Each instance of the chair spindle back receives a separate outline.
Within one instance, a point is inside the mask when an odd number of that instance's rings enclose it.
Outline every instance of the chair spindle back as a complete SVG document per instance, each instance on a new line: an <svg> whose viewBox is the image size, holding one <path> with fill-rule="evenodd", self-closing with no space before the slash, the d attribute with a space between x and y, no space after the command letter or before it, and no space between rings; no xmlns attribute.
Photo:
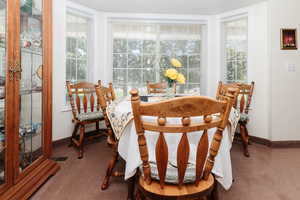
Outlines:
<svg viewBox="0 0 300 200"><path fill-rule="evenodd" d="M97 98L97 109L101 109L103 113L104 120L107 128L108 136L108 142L109 144L113 144L115 142L115 138L113 132L109 119L106 112L107 106L111 103L116 99L116 96L113 87L112 83L109 83L109 87L99 86L95 87Z"/></svg>
<svg viewBox="0 0 300 200"><path fill-rule="evenodd" d="M155 103L141 103L137 90L131 90L131 99L134 119L136 130L138 137L139 149L143 167L144 177L147 184L152 182L149 161L148 149L145 135L145 131L157 132L159 135L155 148L156 162L158 170L159 179L161 188L164 187L168 161L168 148L164 133L177 134L182 134L177 150L178 185L180 188L184 183L185 174L188 164L190 149L187 133L198 131L204 131L198 143L196 155L196 171L195 184L197 185L203 179L207 179L213 167L215 158L218 152L222 137L222 133L228 122L228 118L232 107L234 96L234 91L229 88L226 99L223 101L219 101L205 97L182 97ZM217 128L210 149L209 157L207 157L209 147L208 136L208 130L212 128ZM173 124L167 123L168 118L181 118L181 124ZM157 121L153 123L153 122L144 121L143 116L157 117ZM192 122L192 117L200 117L203 116L203 122ZM211 116L217 113L219 117L213 117Z"/></svg>
<svg viewBox="0 0 300 200"><path fill-rule="evenodd" d="M95 85L93 83L85 82L81 82L74 84L73 84L69 81L66 82L68 94L70 100L71 108L72 106L73 119L77 119L78 114L83 113L92 112L96 111L94 106L96 106L94 93L95 93ZM101 85L101 81L99 80L97 85L96 86L100 86ZM98 108L97 111L99 110Z"/></svg>
<svg viewBox="0 0 300 200"><path fill-rule="evenodd" d="M239 109L240 113L243 113L248 114L250 107L255 83L253 82L250 83L252 84L238 83L233 83L225 84L220 81L218 86L217 95L216 94L217 98L218 99L222 98L228 89L229 88L235 88L237 89L237 93L235 95L234 107L237 109Z"/></svg>

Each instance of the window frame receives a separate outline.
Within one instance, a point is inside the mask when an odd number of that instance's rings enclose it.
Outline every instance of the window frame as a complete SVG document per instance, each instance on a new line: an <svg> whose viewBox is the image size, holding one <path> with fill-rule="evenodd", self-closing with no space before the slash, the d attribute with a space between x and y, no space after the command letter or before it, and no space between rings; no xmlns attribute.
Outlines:
<svg viewBox="0 0 300 200"><path fill-rule="evenodd" d="M243 14L239 15L222 19L220 23L221 23L221 64L221 75L220 80L222 80L227 83L234 82L248 82L249 78L249 43L248 45L249 39L249 21L248 14ZM227 34L226 27L226 23L228 23L236 21L243 20L243 19L246 20L247 33L246 34L246 45L247 43L246 52L246 68L247 70L246 75L246 79L244 80L235 80L231 81L227 79L227 59L228 61L226 54L226 44L227 46L226 39Z"/></svg>
<svg viewBox="0 0 300 200"><path fill-rule="evenodd" d="M114 40L113 35L113 31L112 29L113 23L129 23L138 22L142 24L146 24L148 23L153 24L159 27L159 25L168 24L174 25L179 24L192 24L201 26L200 33L200 52L194 55L200 56L199 77L200 80L197 83L191 82L184 86L188 90L189 85L200 85L200 90L201 94L207 91L206 87L206 83L207 77L206 79L207 65L207 53L209 52L204 52L205 48L207 45L207 23L201 23L193 21L185 22L176 21L170 20L172 21L156 20L148 20L144 19L140 20L128 19L124 20L112 19L108 20L109 27L108 25L109 29L108 33L110 38L108 43L109 45L109 53L110 51L109 59L109 63L112 72L111 76L111 80L113 80L113 72L115 68L113 66L113 54L119 54L114 52L113 44ZM141 62L143 62L143 57L146 55L152 55L156 56L156 60L160 58L164 55L156 51L155 54L143 53L140 54L141 58ZM160 73L156 71L164 68L159 66L159 60L152 69L156 72L156 80L159 80ZM186 56L187 60L187 63L189 63L189 58L194 54L188 53L181 56ZM189 69L195 69L195 67L191 67L187 66L186 71L187 78L189 75ZM128 59L127 61L127 65L124 69L125 69L127 74L126 76L128 79ZM139 87L145 86L145 93L146 89L146 81L145 83L141 83ZM158 38L156 39L156 43L160 43L161 41L158 34ZM137 69L144 70L147 68L129 68L132 69ZM128 55L128 49L124 54ZM127 84L129 87L135 84ZM121 87L125 84L120 84ZM156 44L157 48L160 46ZM128 41L127 43L127 49L128 47ZM120 67L116 69L121 69ZM140 65L143 66L143 63ZM125 39L128 40L128 38ZM143 76L142 79L143 81Z"/></svg>
<svg viewBox="0 0 300 200"><path fill-rule="evenodd" d="M67 15L69 14L81 17L86 18L89 20L88 26L87 47L87 77L86 81L90 82L94 82L95 60L95 53L94 49L95 45L95 41L97 41L95 37L96 23L96 16L95 14L92 10L88 9L83 8L85 7L78 6L70 2L69 1L67 7L66 5L65 15L65 19L67 19ZM65 79L64 83L66 83L67 79L67 26L67 20L65 20L65 59L65 68L64 75ZM65 85L65 94L63 102L62 111L63 112L67 112L71 110L71 106L68 100L68 98L67 89Z"/></svg>
<svg viewBox="0 0 300 200"><path fill-rule="evenodd" d="M93 71L93 67L92 67L94 62L93 61L94 56L93 47L94 33L93 35L94 30L94 26L95 20L93 16L83 11L79 11L79 10L73 8L67 7L66 12L66 19L69 14L77 17L81 17L87 19L88 21L87 39L87 43L86 48L87 46L86 52L87 56L86 61L87 70L86 79L85 81L93 81L93 75L92 77ZM65 36L66 42L66 68L67 66L68 55L67 48L67 35L68 31L67 26L67 20L66 22L66 38ZM67 79L67 67L66 69L66 81ZM81 60L80 58L77 60Z"/></svg>

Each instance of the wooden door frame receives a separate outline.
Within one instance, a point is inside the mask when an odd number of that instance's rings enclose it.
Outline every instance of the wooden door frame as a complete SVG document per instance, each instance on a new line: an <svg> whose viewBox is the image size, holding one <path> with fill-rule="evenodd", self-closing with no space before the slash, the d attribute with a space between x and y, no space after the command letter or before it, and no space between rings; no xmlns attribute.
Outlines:
<svg viewBox="0 0 300 200"><path fill-rule="evenodd" d="M20 173L19 172L19 149L16 144L19 144L19 135L20 113L19 109L20 105L19 98L20 84L18 80L15 80L15 107L17 110L15 110L16 116L16 122L15 143L14 166L15 173L14 174L14 182L17 183L30 173L43 162L51 157L52 149L52 0L42 0L42 40L43 50L42 55L43 64L42 92L42 148L43 154L31 164ZM16 4L17 10L16 14L17 18L16 23L16 35L18 36L17 41L20 41L20 29L21 23L20 16L21 18L20 5L20 0L16 0ZM21 51L20 42L17 42L16 46L16 59L21 61Z"/></svg>
<svg viewBox="0 0 300 200"><path fill-rule="evenodd" d="M11 134L15 131L14 123L11 122L15 120L14 111L14 107L13 103L14 97L14 81L10 80L10 76L9 67L14 64L15 60L15 53L14 51L16 43L15 32L16 20L16 5L15 7L16 0L6 0L6 59L6 63L5 92L5 142L6 146L5 153L5 172L4 170L5 178L5 183L0 186L0 194L7 190L7 189L13 185L14 167L13 159L14 155L14 134Z"/></svg>
<svg viewBox="0 0 300 200"><path fill-rule="evenodd" d="M43 57L43 92L42 119L44 124L42 129L43 133L42 142L43 156L40 157L19 175L17 172L19 168L19 100L19 89L20 85L18 80L9 81L9 76L8 63L6 75L7 77L6 101L7 105L6 110L5 120L7 132L7 142L6 163L7 175L6 177L8 181L5 185L0 187L0 200L11 200L28 199L50 176L55 174L60 168L57 163L56 163L50 159L52 148L52 0L43 0L43 55L48 55ZM20 60L20 34L15 34L20 32L20 0L7 0L8 4L7 9L8 27L8 31L9 40L7 40L7 63L15 62L16 60Z"/></svg>

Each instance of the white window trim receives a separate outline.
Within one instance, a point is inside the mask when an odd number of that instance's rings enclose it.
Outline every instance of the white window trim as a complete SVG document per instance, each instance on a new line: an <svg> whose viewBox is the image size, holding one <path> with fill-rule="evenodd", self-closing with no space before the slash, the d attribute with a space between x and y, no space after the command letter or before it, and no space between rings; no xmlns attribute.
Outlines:
<svg viewBox="0 0 300 200"><path fill-rule="evenodd" d="M94 10L84 6L74 3L70 1L67 1L66 7L66 11L65 15L67 16L67 12L75 15L84 17L89 19L91 23L89 25L89 31L90 35L88 37L88 42L87 53L89 54L87 60L88 72L87 76L89 81L94 82L94 78L95 64L95 52L93 51L95 48L95 38L96 34L95 31L96 29L97 11ZM61 112L68 112L72 110L71 106L66 100L66 99L64 95L63 97L63 103L62 107ZM65 86L65 88L65 93L64 93L66 96L67 90ZM66 53L65 60L67 59L67 55ZM65 79L64 84L66 81L66 77L65 75ZM66 26L66 21L65 23L65 28ZM65 63L65 68L66 66L66 61ZM64 30L67 32L67 29Z"/></svg>
<svg viewBox="0 0 300 200"><path fill-rule="evenodd" d="M226 82L227 81L225 77L227 72L226 68L226 64L225 45L225 39L226 35L225 30L225 26L224 26L226 22L229 22L242 19L247 19L247 80L249 76L249 70L248 65L249 67L249 61L248 57L249 47L248 43L249 39L249 21L248 12L243 12L236 14L227 16L220 18L220 27L221 33L220 38L221 36L221 42L220 46L221 46L220 50L221 50L220 54L221 58L220 59L221 63L220 78L223 82Z"/></svg>
<svg viewBox="0 0 300 200"><path fill-rule="evenodd" d="M161 24L165 23L170 24L168 23L179 24L197 24L202 25L201 42L202 40L201 51L200 81L199 80L201 94L206 95L208 86L207 84L208 52L206 52L207 48L208 39L207 35L208 31L208 25L209 17L205 16L181 15L167 15L161 14L157 15L149 14L144 15L138 14L128 14L120 13L122 14L107 13L106 17L107 33L107 51L108 49L107 61L111 74L109 74L111 83L113 80L113 65L112 60L113 62L112 54L113 56L112 41L112 29L111 24L114 22L136 22L161 23Z"/></svg>

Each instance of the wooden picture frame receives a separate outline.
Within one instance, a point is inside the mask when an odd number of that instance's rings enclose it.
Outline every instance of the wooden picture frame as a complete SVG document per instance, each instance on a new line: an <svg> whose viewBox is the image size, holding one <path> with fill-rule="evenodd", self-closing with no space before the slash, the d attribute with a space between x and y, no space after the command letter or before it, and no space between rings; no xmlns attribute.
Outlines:
<svg viewBox="0 0 300 200"><path fill-rule="evenodd" d="M297 29L281 29L281 50L296 50L298 49L297 44Z"/></svg>

